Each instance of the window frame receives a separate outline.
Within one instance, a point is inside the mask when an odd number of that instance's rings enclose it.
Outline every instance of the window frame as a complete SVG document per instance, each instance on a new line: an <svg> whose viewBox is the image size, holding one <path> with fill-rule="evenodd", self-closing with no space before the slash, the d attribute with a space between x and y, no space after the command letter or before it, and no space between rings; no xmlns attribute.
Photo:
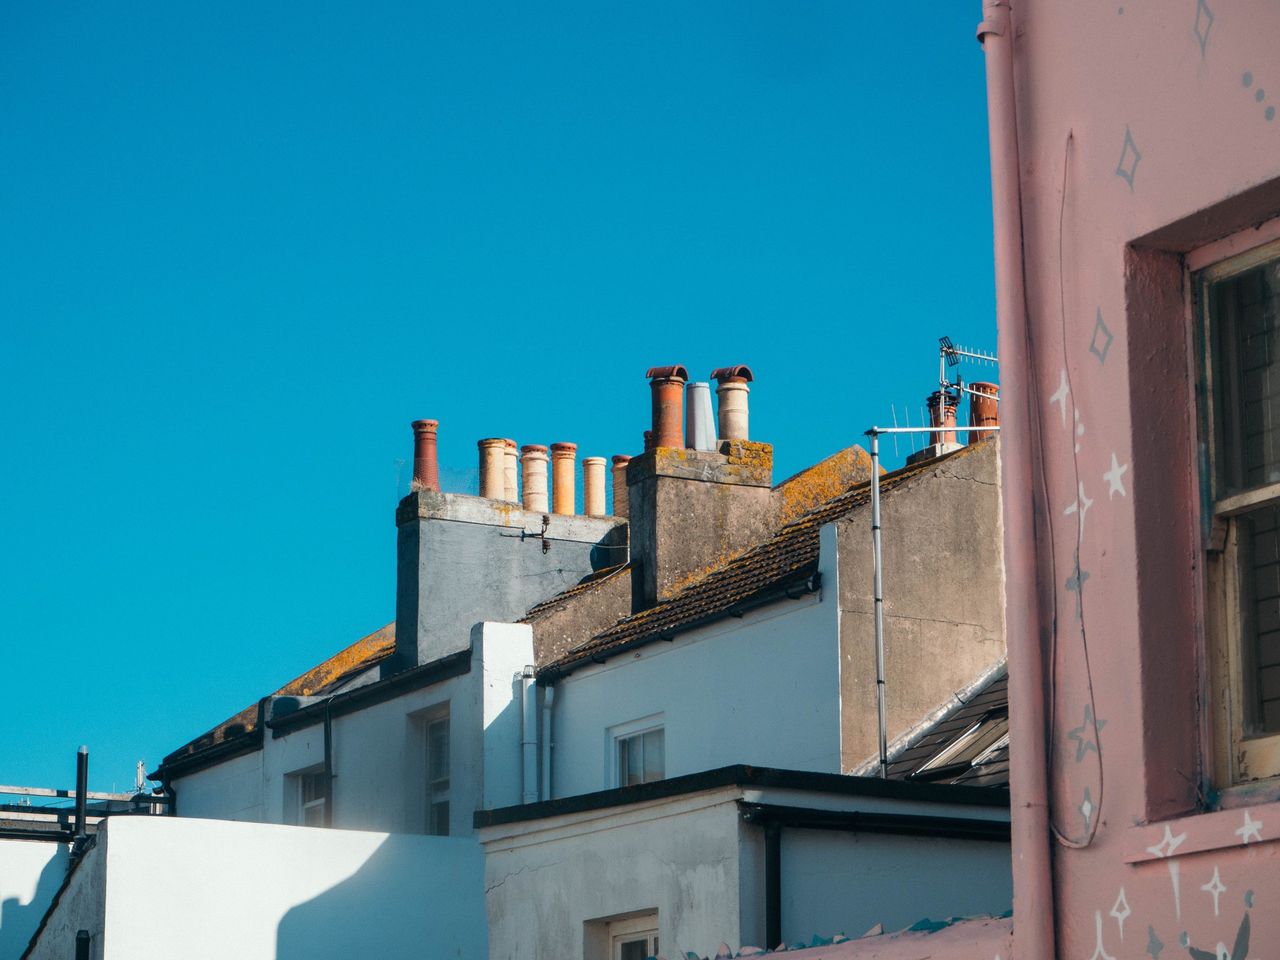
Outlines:
<svg viewBox="0 0 1280 960"><path fill-rule="evenodd" d="M609 960L621 960L621 951L623 944L643 940L646 945L646 957L657 956L660 945L659 934L658 916L656 912L609 922L608 926L609 940Z"/></svg>
<svg viewBox="0 0 1280 960"><path fill-rule="evenodd" d="M291 797L295 812L293 820L296 825L313 828L322 828L326 826L327 812L330 801L330 790L327 783L323 766L314 766L289 773ZM307 823L307 815L309 810L319 810L320 823L311 824ZM308 784L318 784L317 795L307 800Z"/></svg>
<svg viewBox="0 0 1280 960"><path fill-rule="evenodd" d="M623 742L657 731L663 732L663 762L661 774L653 780L641 779L641 783L656 782L667 777L665 730L664 714L659 713L608 728L606 732L605 757L605 788L620 788L627 785L621 769L621 754Z"/></svg>
<svg viewBox="0 0 1280 960"><path fill-rule="evenodd" d="M423 778L423 805L421 825L424 834L432 836L452 836L452 806L451 799L452 775L452 731L451 716L448 703L421 717ZM443 724L445 728L445 776L432 779L433 758L432 730ZM446 804L444 828L443 832L434 828L433 817L436 805Z"/></svg>
<svg viewBox="0 0 1280 960"><path fill-rule="evenodd" d="M1200 464L1203 552L1205 556L1206 642L1212 690L1213 725L1213 771L1216 784L1223 789L1280 777L1280 732L1260 733L1247 729L1246 716L1252 695L1246 692L1247 673L1253 656L1246 647L1245 585L1241 582L1241 519L1268 506L1280 507L1280 481L1238 490L1219 492L1222 456L1217 424L1218 387L1215 383L1214 343L1218 320L1211 315L1210 286L1280 259L1280 238L1254 235L1255 245L1243 250L1235 237L1188 255L1186 261L1198 357L1198 407L1197 432L1202 451Z"/></svg>

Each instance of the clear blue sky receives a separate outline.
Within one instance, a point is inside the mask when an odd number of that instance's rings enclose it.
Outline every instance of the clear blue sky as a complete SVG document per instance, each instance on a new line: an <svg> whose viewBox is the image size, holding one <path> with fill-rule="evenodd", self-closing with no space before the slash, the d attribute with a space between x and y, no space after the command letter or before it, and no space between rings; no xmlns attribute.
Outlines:
<svg viewBox="0 0 1280 960"><path fill-rule="evenodd" d="M578 442L581 456L637 451L648 414L647 366L681 361L700 379L723 363L753 365L752 436L775 443L778 479L858 439L865 428L910 405L915 419L936 375L936 337L995 347L983 60L974 36L978 2L934 4L903 21L850 2L369 3L8 3L0 12L0 383L4 428L0 496L1 782L71 785L77 745L91 746L95 788L126 787L138 758L149 763L394 616L394 504L406 487L412 418L438 417L446 488L474 491L477 438Z"/></svg>

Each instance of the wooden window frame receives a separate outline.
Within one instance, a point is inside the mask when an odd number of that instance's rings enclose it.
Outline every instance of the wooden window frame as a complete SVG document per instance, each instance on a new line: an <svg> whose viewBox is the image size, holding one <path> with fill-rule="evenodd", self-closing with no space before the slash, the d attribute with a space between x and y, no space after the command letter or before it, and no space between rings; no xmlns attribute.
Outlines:
<svg viewBox="0 0 1280 960"><path fill-rule="evenodd" d="M1218 496L1219 457L1215 415L1217 392L1214 381L1213 328L1216 319L1209 314L1208 290L1211 284L1230 279L1256 267L1280 259L1280 244L1273 222L1265 232L1249 231L1188 255L1186 260L1199 348L1200 404L1198 430L1204 452L1201 481L1205 539L1206 641L1212 695L1215 784L1224 789L1280 777L1280 733L1254 733L1246 728L1245 668L1251 658L1246 648L1242 587L1240 580L1240 517L1257 508L1280 505L1280 483L1270 483ZM1244 246L1250 238L1256 245Z"/></svg>

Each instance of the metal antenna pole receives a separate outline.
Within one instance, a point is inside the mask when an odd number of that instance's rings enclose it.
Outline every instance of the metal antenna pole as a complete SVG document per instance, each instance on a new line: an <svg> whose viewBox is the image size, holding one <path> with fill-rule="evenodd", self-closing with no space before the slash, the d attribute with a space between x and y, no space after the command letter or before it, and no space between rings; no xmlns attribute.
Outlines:
<svg viewBox="0 0 1280 960"><path fill-rule="evenodd" d="M873 594L878 726L879 765L881 778L886 780L888 775L884 637L880 505L880 479L878 442L879 432L875 427L869 432L872 480L871 489L871 509L873 568Z"/></svg>

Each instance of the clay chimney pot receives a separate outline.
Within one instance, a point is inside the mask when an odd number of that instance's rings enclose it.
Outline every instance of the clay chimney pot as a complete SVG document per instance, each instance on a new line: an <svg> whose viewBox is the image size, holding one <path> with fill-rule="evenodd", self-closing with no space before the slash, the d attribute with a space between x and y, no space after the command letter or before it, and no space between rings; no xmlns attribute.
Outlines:
<svg viewBox="0 0 1280 960"><path fill-rule="evenodd" d="M547 462L547 447L540 445L526 445L521 447L523 507L527 510L542 513L548 513Z"/></svg>
<svg viewBox="0 0 1280 960"><path fill-rule="evenodd" d="M439 424L438 420L425 419L414 421L411 425L414 435L414 464L412 490L425 490L440 492L437 445L438 428Z"/></svg>
<svg viewBox="0 0 1280 960"><path fill-rule="evenodd" d="M683 423L684 384L688 379L687 369L681 365L651 367L646 374L650 381L652 396L652 443L654 447L680 448L684 446Z"/></svg>
<svg viewBox="0 0 1280 960"><path fill-rule="evenodd" d="M560 515L573 515L575 511L575 475L576 443L560 442L551 444L552 483L552 511Z"/></svg>

